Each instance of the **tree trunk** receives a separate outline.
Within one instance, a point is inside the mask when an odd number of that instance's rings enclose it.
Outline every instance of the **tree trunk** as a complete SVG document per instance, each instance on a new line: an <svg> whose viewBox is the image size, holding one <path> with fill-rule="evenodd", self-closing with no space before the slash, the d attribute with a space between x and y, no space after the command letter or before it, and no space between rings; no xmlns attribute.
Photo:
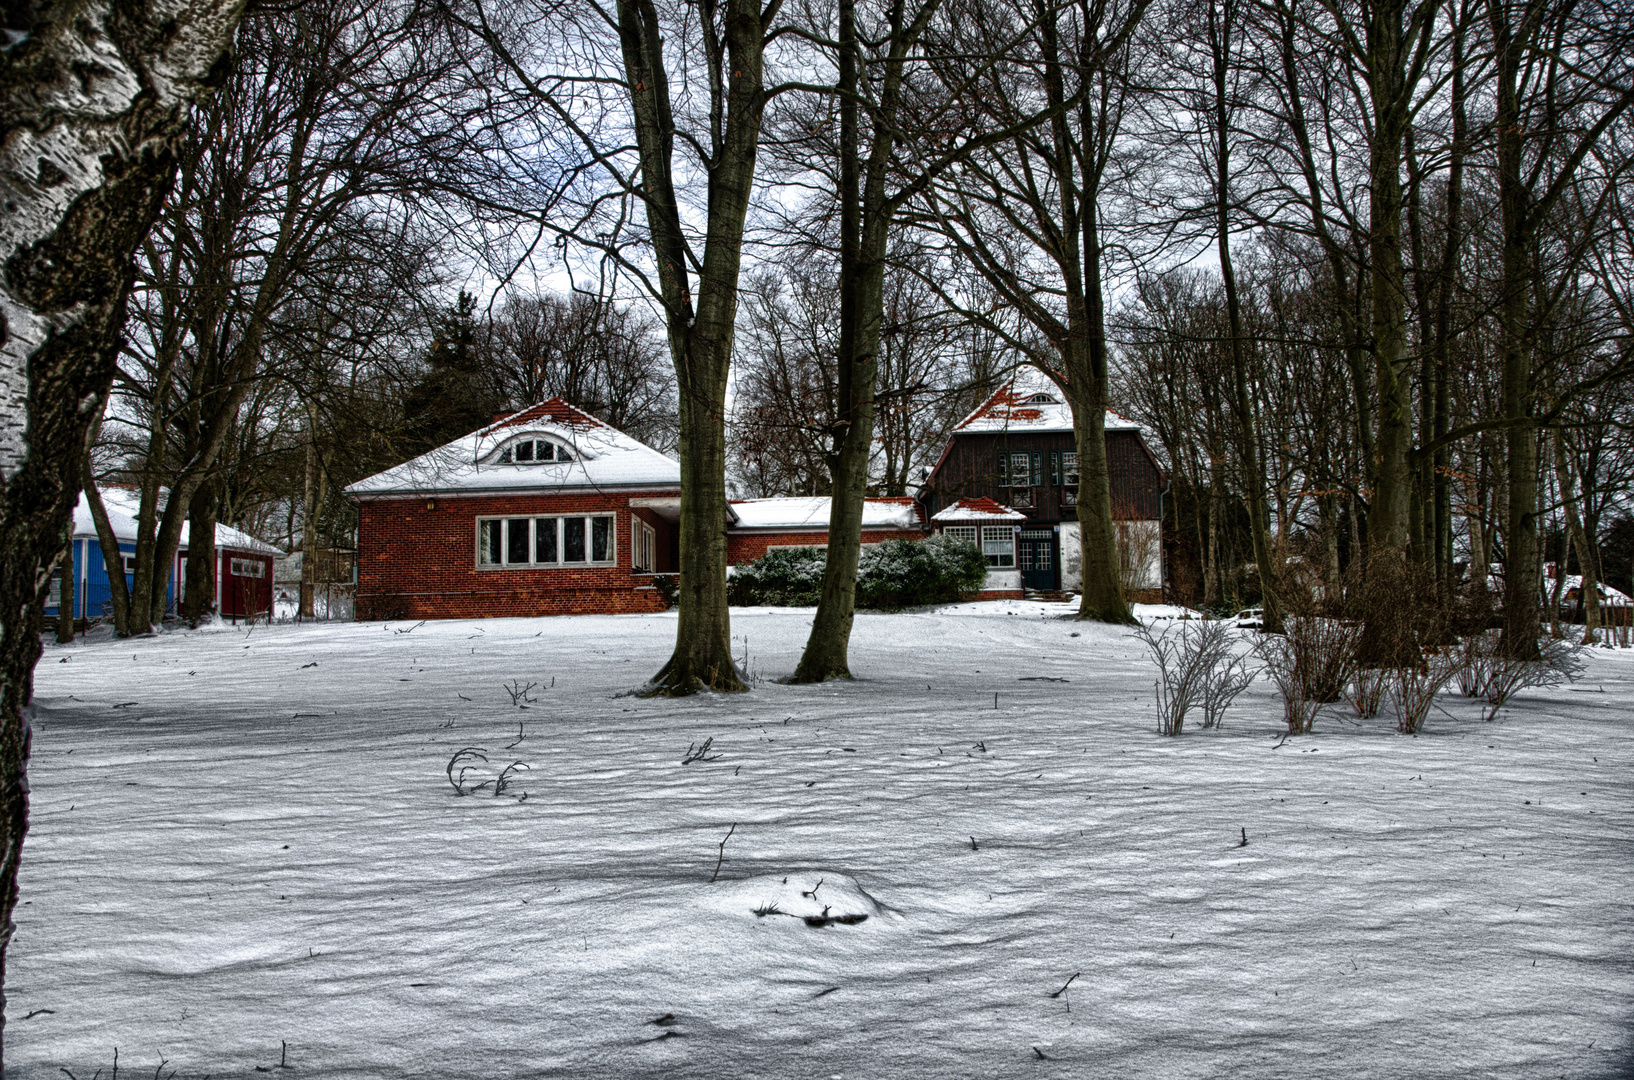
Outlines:
<svg viewBox="0 0 1634 1080"><path fill-rule="evenodd" d="M1271 553L1267 524L1266 483L1259 452L1259 439L1248 390L1248 359L1237 284L1230 244L1230 105L1227 91L1234 3L1209 4L1207 17L1213 67L1212 78L1215 137L1213 182L1218 255L1227 307L1232 373L1232 409L1236 425L1253 551L1261 587L1264 631L1280 634L1282 625L1278 591L1278 574Z"/></svg>
<svg viewBox="0 0 1634 1080"><path fill-rule="evenodd" d="M650 683L649 693L678 695L706 689L738 691L745 689L731 656L726 584L725 397L730 368L745 222L753 185L765 97L762 83L765 19L775 14L775 4L763 15L755 0L728 0L721 9L711 2L700 6L708 39L712 147L704 251L697 275L696 307L689 275L690 246L676 196L672 158L676 126L670 103L669 70L663 53L664 27L651 0L618 0L618 28L640 162L641 188L679 391L681 486L679 616L675 652ZM714 39L716 10L721 11L721 40Z"/></svg>
<svg viewBox="0 0 1634 1080"><path fill-rule="evenodd" d="M1563 440L1557 431L1554 438L1554 467L1567 527L1568 537L1579 558L1581 580L1579 594L1585 621L1584 644L1593 644L1599 623L1598 580L1596 560L1579 512L1578 502Z"/></svg>
<svg viewBox="0 0 1634 1080"><path fill-rule="evenodd" d="M130 590L124 572L122 555L103 502L89 471L89 464L87 461L84 485L103 558L104 569L109 579L110 601L116 636L128 638L131 634L130 605Z"/></svg>
<svg viewBox="0 0 1634 1080"><path fill-rule="evenodd" d="M1495 44L1500 57L1495 92L1495 134L1502 237L1500 291L1497 314L1501 330L1501 416L1512 424L1505 430L1507 503L1506 510L1502 651L1510 658L1528 660L1537 658L1542 624L1539 603L1542 590L1538 520L1538 433L1531 422L1533 398L1530 308L1532 232L1527 193L1521 178L1523 153L1517 80L1517 46L1507 38Z"/></svg>
<svg viewBox="0 0 1634 1080"><path fill-rule="evenodd" d="M59 565L59 580L57 640L59 644L70 644L75 637L74 602L74 576L76 565L73 548L73 517L70 513L69 524L64 533L65 553Z"/></svg>
<svg viewBox="0 0 1634 1080"><path fill-rule="evenodd" d="M1375 388L1378 401L1377 434L1375 440L1375 485L1368 523L1369 557L1397 559L1407 556L1413 480L1411 466L1413 423L1411 393L1403 360L1406 350L1406 297L1402 229L1403 194L1400 174L1408 105L1403 69L1403 3L1399 0L1375 2L1368 28L1368 82L1374 124L1370 149L1370 188L1369 253Z"/></svg>
<svg viewBox="0 0 1634 1080"><path fill-rule="evenodd" d="M299 605L299 616L304 619L314 618L314 600L316 561L314 555L317 536L317 515L318 507L317 476L318 468L316 407L308 402L308 433L304 466L302 559Z"/></svg>
<svg viewBox="0 0 1634 1080"><path fill-rule="evenodd" d="M22 6L7 15L14 42L0 59L0 149L6 177L7 226L0 254L6 268L0 286L0 487L0 592L0 986L18 898L18 872L28 817L27 778L33 669L41 651L41 595L63 550L62 534L77 498L88 429L97 418L114 373L133 252L153 221L172 180L188 106L220 71L242 1L179 0L164 5L91 3Z"/></svg>
<svg viewBox="0 0 1634 1080"><path fill-rule="evenodd" d="M208 480L199 486L190 503L188 555L185 579L185 607L183 613L188 622L195 627L215 610L217 599L215 595L217 556L215 538L219 507L215 482Z"/></svg>
<svg viewBox="0 0 1634 1080"><path fill-rule="evenodd" d="M1077 515L1080 526L1082 589L1078 618L1120 624L1136 622L1124 595L1117 555L1116 533L1111 514L1110 484L1105 435L1106 391L1104 380L1092 385L1081 378L1070 382L1065 392L1071 396L1075 438L1080 475ZM1086 373L1090 367L1087 362L1079 367Z"/></svg>

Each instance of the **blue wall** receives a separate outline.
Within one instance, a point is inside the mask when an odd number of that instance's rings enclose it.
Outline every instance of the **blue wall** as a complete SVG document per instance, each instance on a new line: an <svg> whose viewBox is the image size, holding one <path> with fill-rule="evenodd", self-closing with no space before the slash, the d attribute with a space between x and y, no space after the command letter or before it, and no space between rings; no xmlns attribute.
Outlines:
<svg viewBox="0 0 1634 1080"><path fill-rule="evenodd" d="M96 538L74 538L72 548L74 585L74 616L95 618L111 614L111 588L100 545ZM53 588L44 610L48 617L57 617L60 592ZM175 580L173 575L166 592L166 611L173 608ZM134 555L134 542L120 544L121 554ZM126 574L127 589L133 587L134 575Z"/></svg>

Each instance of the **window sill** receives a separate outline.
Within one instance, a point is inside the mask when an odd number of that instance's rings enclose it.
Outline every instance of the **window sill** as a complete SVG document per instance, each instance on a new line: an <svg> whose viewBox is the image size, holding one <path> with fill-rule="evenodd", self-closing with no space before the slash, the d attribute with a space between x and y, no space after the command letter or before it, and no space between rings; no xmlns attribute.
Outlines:
<svg viewBox="0 0 1634 1080"><path fill-rule="evenodd" d="M618 565L615 561L597 562L544 564L521 563L511 564L479 564L474 568L479 572L514 571L547 571L597 569L617 569Z"/></svg>

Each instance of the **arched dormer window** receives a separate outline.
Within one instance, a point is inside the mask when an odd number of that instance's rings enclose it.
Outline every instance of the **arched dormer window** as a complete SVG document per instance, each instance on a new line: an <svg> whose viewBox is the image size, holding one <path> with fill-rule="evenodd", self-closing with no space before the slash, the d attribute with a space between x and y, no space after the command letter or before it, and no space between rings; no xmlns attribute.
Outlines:
<svg viewBox="0 0 1634 1080"><path fill-rule="evenodd" d="M1037 405L1056 404L1056 400L1049 393L1036 393L1027 399L1027 404Z"/></svg>
<svg viewBox="0 0 1634 1080"><path fill-rule="evenodd" d="M501 464L514 464L525 465L578 460L579 456L571 448L548 438L534 436L516 440L501 449L496 460Z"/></svg>

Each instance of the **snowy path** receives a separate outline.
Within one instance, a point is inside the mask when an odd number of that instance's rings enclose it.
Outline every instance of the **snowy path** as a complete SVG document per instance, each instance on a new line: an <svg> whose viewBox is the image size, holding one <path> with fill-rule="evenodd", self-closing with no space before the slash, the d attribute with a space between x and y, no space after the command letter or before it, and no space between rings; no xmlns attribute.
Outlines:
<svg viewBox="0 0 1634 1080"><path fill-rule="evenodd" d="M116 1044L129 1075L237 1076L277 1065L283 1041L297 1076L874 1077L1609 1077L1634 1063L1634 656L1597 654L1577 687L1525 695L1493 724L1449 694L1416 740L1332 709L1315 734L1273 749L1281 713L1265 683L1256 685L1216 732L1155 736L1144 650L1124 632L1057 620L1061 607L1018 603L857 619L854 684L796 688L762 680L750 694L669 701L620 696L656 669L673 639L673 616L256 628L49 648L38 672L33 811L8 982L7 1063L25 1077L106 1076ZM734 631L756 675L792 671L810 613L734 611ZM452 752L472 744L531 764L507 797L455 797L443 770ZM868 920L814 929L795 916L827 908ZM544 684L524 711L501 688L513 679ZM682 753L709 737L712 759L682 766ZM708 882L731 824L719 882Z"/></svg>

